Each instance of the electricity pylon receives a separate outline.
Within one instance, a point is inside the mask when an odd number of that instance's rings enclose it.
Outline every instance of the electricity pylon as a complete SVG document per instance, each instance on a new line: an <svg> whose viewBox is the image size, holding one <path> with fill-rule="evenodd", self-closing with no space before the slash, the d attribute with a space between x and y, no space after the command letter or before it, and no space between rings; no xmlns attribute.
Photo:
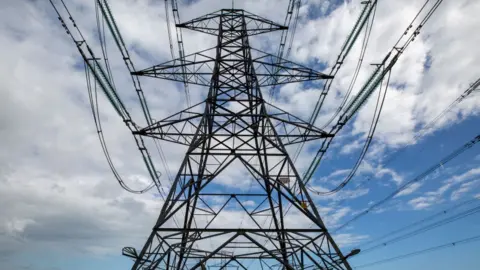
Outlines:
<svg viewBox="0 0 480 270"><path fill-rule="evenodd" d="M239 9L223 9L176 26L217 36L217 43L215 47L137 72L134 74L200 85L209 86L209 91L206 100L140 130L136 134L186 145L188 149L148 240L140 252L130 247L123 248L123 254L136 260L132 269L248 269L352 269L327 230L285 147L292 144L327 138L331 135L284 111L266 102L259 87L311 80L328 79L332 77L250 47L249 36L286 29L281 25ZM249 176L235 180L239 182L251 182L251 188L232 193L219 184L219 174L234 163L245 168ZM236 220L240 225L232 226ZM243 217L237 215L243 210Z"/></svg>

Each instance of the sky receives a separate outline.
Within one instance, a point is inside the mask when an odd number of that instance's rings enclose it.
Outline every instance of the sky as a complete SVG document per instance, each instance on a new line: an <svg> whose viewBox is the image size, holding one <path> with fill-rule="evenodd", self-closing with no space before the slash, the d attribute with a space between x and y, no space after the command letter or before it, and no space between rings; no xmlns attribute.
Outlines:
<svg viewBox="0 0 480 270"><path fill-rule="evenodd" d="M116 182L101 151L90 110L82 61L74 45L65 33L48 2L5 0L0 5L0 48L3 53L0 63L0 228L0 268L5 270L22 269L44 270L63 269L130 269L132 262L121 256L121 247L128 246L141 247L148 236L162 206L162 200L154 191L139 195L126 192ZM370 149L353 180L341 191L331 196L313 195L315 203L338 245L346 253L355 248L364 249L381 242L370 242L392 231L445 210L435 221L480 205L480 148L478 144L368 213L340 230L335 229L382 199L479 134L480 92L474 92L445 115L420 138L418 133L480 77L480 36L475 34L479 24L480 1L457 0L443 2L416 39L407 49L393 68L384 107ZM300 10L300 18L289 59L328 74L362 7L360 1L303 0ZM171 60L167 30L164 1L110 0L113 14L136 66L141 68ZM310 183L314 190L332 189L343 180L360 154L372 120L378 90L337 136ZM354 96L373 70L372 64L380 62L402 34L424 2L414 0L380 0L362 67L353 91ZM350 263L354 267L478 235L480 228L480 216L474 215L351 258ZM105 99L99 97L103 129L112 158L120 174L132 187L139 188L148 184L148 177L131 134ZM475 242L384 264L373 266L368 269L475 269L480 263L480 242ZM186 107L182 84L142 77L142 84L154 118L161 119ZM273 104L304 119L308 119L323 86L319 83L285 85L279 88ZM357 42L336 77L316 124L320 128L335 111L346 92L360 54L360 42ZM141 109L120 55L109 38L109 56L118 89L134 119L142 120ZM93 50L100 56L100 48L96 34L94 0L69 0L65 2ZM284 21L288 0L235 1L235 6L280 23ZM230 0L179 1L180 18L185 21L231 5ZM197 32L183 31L186 54L215 46L215 38ZM187 148L162 141L171 173L175 174ZM280 37L278 33L252 38L251 46L270 52L276 52ZM217 189L248 188L249 183L236 180L242 175L232 171L215 183ZM308 143L296 162L297 169L304 173L319 147L318 143ZM205 98L206 88L190 86L192 105ZM154 156L165 184L167 175L158 158ZM229 213L236 216L240 210L232 208ZM469 202L452 210L447 210L463 202ZM296 147L286 149L293 155Z"/></svg>

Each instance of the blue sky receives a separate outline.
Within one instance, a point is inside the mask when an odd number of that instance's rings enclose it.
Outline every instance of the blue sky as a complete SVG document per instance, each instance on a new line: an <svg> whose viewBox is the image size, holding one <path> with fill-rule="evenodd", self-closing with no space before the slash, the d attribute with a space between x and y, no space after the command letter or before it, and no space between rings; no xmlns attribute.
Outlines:
<svg viewBox="0 0 480 270"><path fill-rule="evenodd" d="M0 268L44 270L61 269L130 269L131 261L119 255L123 246L141 248L160 210L162 200L152 192L141 195L129 194L120 188L111 174L100 148L89 109L84 76L75 47L65 34L48 3L12 1L0 4L0 49L7 52L0 66L0 114L2 149L0 156L0 204L4 205L0 211ZM395 190L480 133L480 101L478 91L464 100L438 121L437 125L424 137L415 140L415 135L453 101L479 77L480 38L472 34L480 23L480 2L464 0L445 2L395 66L384 109L370 150L356 175L346 188L332 196L313 196L330 232ZM478 202L471 203L437 218L433 222L480 205L480 145L476 145L383 205L334 234L334 238L346 254L353 248L366 248L368 241L462 202L478 198ZM339 48L356 19L361 8L360 1L339 1L305 0L300 10L300 21L293 44L290 60L321 70L329 70L336 58ZM137 67L144 68L170 59L163 3L125 1L111 2L114 14ZM311 182L312 188L322 190L334 188L346 175L358 156L369 129L377 91L336 138ZM410 0L379 2L376 20L362 70L354 89L354 95L373 69L369 64L380 61L402 33L422 2ZM351 259L352 267L474 236L480 231L480 216L475 214L468 217ZM134 188L146 185L148 178L130 134L108 103L100 97L102 123L113 160L122 175ZM373 269L477 269L480 241L368 268ZM155 119L161 119L186 107L181 84L150 79L141 81ZM308 119L320 91L321 84L307 83L279 87L274 104L304 119ZM335 110L348 87L360 50L358 41L335 80L316 125L321 126ZM135 119L141 119L141 111L119 53L109 39L109 54L119 91ZM93 1L66 1L94 51L100 56L100 48L96 37ZM287 2L257 1L236 1L235 5L278 22L283 21ZM227 6L225 1L199 0L180 5L181 18L190 19ZM244 171L235 166L211 186L211 190L249 189ZM201 34L184 31L186 54L214 46L215 39ZM171 173L175 174L186 148L163 142ZM318 147L318 143L308 143L296 164L301 174L305 171ZM275 53L279 35L252 39L252 45ZM192 105L205 98L206 88L190 86ZM228 209L233 219L242 217L237 206ZM404 149L390 163L385 162L400 149ZM159 170L168 175L155 154ZM368 183L356 189L367 178ZM165 176L162 183L169 185ZM287 149L293 154L295 147Z"/></svg>

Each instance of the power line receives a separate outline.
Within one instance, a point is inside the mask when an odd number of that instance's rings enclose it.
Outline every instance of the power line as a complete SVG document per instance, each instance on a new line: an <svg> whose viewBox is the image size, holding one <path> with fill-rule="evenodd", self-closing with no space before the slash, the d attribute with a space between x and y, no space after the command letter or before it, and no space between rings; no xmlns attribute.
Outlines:
<svg viewBox="0 0 480 270"><path fill-rule="evenodd" d="M362 41L362 46L359 58L355 69L345 95L336 111L332 116L321 128L324 129L333 122L334 119L340 114L349 98L351 94L361 69L368 45L373 27L376 15L377 6L375 3L373 13L370 23L367 19L366 24L367 25L363 42Z"/></svg>
<svg viewBox="0 0 480 270"><path fill-rule="evenodd" d="M124 62L131 76L132 82L138 96L140 104L142 108L145 119L148 125L153 125L153 120L150 113L149 108L142 89L140 81L137 75L131 74L136 71L135 67L130 57L129 53L122 36L116 24L115 19L108 4L107 0L96 0L95 3L97 19L97 26L101 44L102 46L102 51L107 68L109 72L112 84L114 84L113 76L108 63L105 34L104 25L105 21L107 24L113 39L124 60ZM154 142L159 155L170 183L173 182L168 163L161 145L155 140ZM102 23L102 28L99 27L100 22L100 12L103 18ZM161 184L159 179L158 182Z"/></svg>
<svg viewBox="0 0 480 270"><path fill-rule="evenodd" d="M480 241L480 235L479 235L471 237L460 240L459 240L441 245L436 246L421 250L393 257L386 259L373 262L361 265L354 267L354 269L357 269L369 267L390 262L407 258L435 251L442 250L440 249L452 248L456 246L474 242Z"/></svg>
<svg viewBox="0 0 480 270"><path fill-rule="evenodd" d="M381 205L382 205L391 199L414 183L418 182L424 179L428 175L432 173L442 166L454 159L467 150L471 148L480 141L480 134L474 138L463 145L430 167L422 173L413 179L405 183L389 195L380 201L372 205L365 210L358 214L348 221L334 230L336 232L344 228L361 217L369 213L374 209Z"/></svg>
<svg viewBox="0 0 480 270"><path fill-rule="evenodd" d="M142 89L140 81L137 75L133 75L136 70L134 65L132 61L125 43L120 31L119 30L114 17L108 4L107 0L97 0L96 4L97 22L99 18L99 10L103 16L102 23L106 22L111 34L114 41L123 58L125 64L131 76L132 82L137 94L146 121L148 125L152 125L153 121L150 113L149 108ZM166 161L166 157L160 144L156 141L154 141L156 148L165 169L165 171L171 183L171 180L170 170ZM105 44L105 31L103 30L101 34L99 31L99 36L104 36L103 40ZM157 183L161 184L159 179L157 179ZM113 84L113 77L112 82ZM105 50L106 53L106 47ZM152 165L153 168L153 162Z"/></svg>
<svg viewBox="0 0 480 270"><path fill-rule="evenodd" d="M124 59L126 66L129 71L143 111L147 124L150 126L154 124L144 95L138 75L135 72L136 70L131 59L125 43L117 26L113 15L108 4L107 0L96 0L97 4L97 8L100 8L104 18L108 25L113 38ZM173 185L174 180L169 167L167 158L160 143L156 140L154 140L154 144L164 167L167 177L171 185ZM158 192L163 199L167 196L166 192L162 187L157 171L154 169L155 178ZM179 42L179 54L181 57L181 62L184 63L184 50L181 30L177 30L177 38ZM155 168L145 146L139 146L140 151L144 154L144 160L150 167ZM174 17L180 21L178 10L178 6L175 0L172 0L172 10L174 13ZM185 91L188 108L190 106L190 101L188 85L185 79L184 82ZM138 135L133 135L138 145L139 144L144 145L143 138ZM178 228L179 224L174 216L173 220ZM168 12L166 9L167 23L169 25ZM196 221L194 217L194 222L196 226ZM173 48L172 44L169 45ZM167 9L168 5L167 3L166 8Z"/></svg>
<svg viewBox="0 0 480 270"><path fill-rule="evenodd" d="M360 66L363 59L373 25L376 12L377 2L379 1L365 1L361 3L365 5L351 32L348 36L342 47L340 54L339 54L335 64L332 69L330 74L334 76L336 75L343 64L347 56L353 47L356 41L364 26L367 25L366 35L362 44L363 50L359 59L362 59L361 61L358 61L357 66L359 70ZM318 117L320 110L327 95L331 86L333 80L330 80L325 86L324 84L324 89L321 94L309 120L309 123L313 125ZM368 24L370 18L372 18L369 30ZM371 15L373 11L373 17Z"/></svg>
<svg viewBox="0 0 480 270"><path fill-rule="evenodd" d="M187 107L191 107L190 93L189 90L188 81L186 73L185 60L185 54L183 37L182 33L182 29L178 27L175 27L178 47L178 49L180 61L182 65L183 81ZM178 2L175 0L171 0L172 4L172 9L174 20L175 25L177 25L181 23L180 17L179 15Z"/></svg>
<svg viewBox="0 0 480 270"><path fill-rule="evenodd" d="M409 46L420 33L420 31L425 24L444 0L437 0L430 8L427 13L419 23L411 35L407 37L407 34L415 22L426 6L429 0L427 0L418 12L408 27L385 57L380 65L379 64L373 73L360 90L353 100L350 101L344 112L339 118L337 124L332 127L329 133L335 135L324 140L321 146L304 175L303 178L305 185L311 180L322 159L332 142L335 136L343 127L356 113L363 105L377 87L383 80L387 73L389 73L407 47ZM346 186L342 185L333 190L335 192L336 189L342 189ZM406 38L406 39L401 46L399 46L400 42ZM355 166L351 172L355 173ZM347 183L349 181L347 177Z"/></svg>
<svg viewBox="0 0 480 270"><path fill-rule="evenodd" d="M97 83L94 79L94 86L92 91L91 78L90 70L85 62L85 73L89 100L96 129L102 149L108 164L115 178L121 187L125 190L131 193L139 194L144 193L151 189L155 185L153 181L149 186L148 186L140 190L135 190L129 187L122 178L118 172L112 160L107 147L103 132L99 113L98 104L97 87Z"/></svg>
<svg viewBox="0 0 480 270"><path fill-rule="evenodd" d="M84 61L88 95L97 133L100 143L108 164L114 176L121 187L128 192L140 194L148 191L155 186L160 194L163 198L162 190L163 191L159 178L161 174L156 170L148 150L142 137L135 135L135 131L138 131L138 126L134 122L120 97L113 81L113 77L108 59L104 27L106 22L117 45L130 72L135 71L133 64L129 56L128 51L113 18L106 0L96 0L96 6L97 28L102 49L102 53L107 71L105 72L100 62L100 59L95 56L93 51L87 43L83 35L63 0L60 1L77 34L72 33L66 23L60 11L54 3L50 0L50 2L67 34L75 44ZM97 94L98 86L102 90L112 106L132 133L133 133L136 144L142 156L145 165L152 180L151 184L140 190L135 190L129 187L122 178L114 165L107 147L102 128L100 118ZM151 118L146 101L144 97L138 76L131 74L132 80L140 101L147 123L151 125ZM102 13L104 20L100 21L99 8ZM178 222L174 219L175 224L178 226ZM92 76L94 84L92 88Z"/></svg>
<svg viewBox="0 0 480 270"><path fill-rule="evenodd" d="M380 248L385 247L390 244L398 242L407 239L434 229L451 223L468 217L472 215L476 214L480 212L480 206L472 208L452 216L427 225L407 233L393 238L389 240L370 247L362 250L362 254L373 251Z"/></svg>
<svg viewBox="0 0 480 270"><path fill-rule="evenodd" d="M170 51L172 59L175 59L174 47L173 46L173 41L170 27L171 27L169 12L168 0L165 0L164 4L165 6L165 12L167 29L169 41Z"/></svg>
<svg viewBox="0 0 480 270"><path fill-rule="evenodd" d="M429 221L433 220L438 217L444 215L453 211L461 207L472 203L479 202L479 199L475 198L468 200L459 203L453 206L422 219L409 224L398 229L396 229L385 234L379 237L372 239L365 243L363 244L365 245L369 245L376 242L409 229L410 228L415 227Z"/></svg>
<svg viewBox="0 0 480 270"><path fill-rule="evenodd" d="M122 119L125 124L132 132L137 130L137 126L133 121L129 113L119 95L112 81L109 72L105 72L99 60L94 54L77 25L64 1L61 1L64 11L68 14L68 17L76 33L72 33L56 4L54 4L52 0L49 1L55 11L62 26L71 40L73 41L82 57L88 71L86 75L87 85L91 97L90 74L94 76L95 86L99 85L101 89L116 112ZM145 192L154 186L159 187L158 174L151 159L148 151L145 147L143 139L135 135L135 140L144 160L145 164L154 184L142 190L138 191L133 190L127 187L119 177L117 179L123 188L130 192L137 193L141 193ZM100 128L96 122L97 132L102 136L99 136L102 145L104 143L103 134ZM104 149L109 165L112 169L112 164L109 160L108 151ZM112 171L117 178L118 175L114 168ZM94 109L92 113L96 113Z"/></svg>
<svg viewBox="0 0 480 270"><path fill-rule="evenodd" d="M287 10L286 16L284 20L284 26L286 26L286 29L282 30L281 38L280 39L280 43L277 52L277 65L284 59L288 59L291 49L293 42L293 38L295 35L297 25L299 17L299 11L301 4L301 0L290 0L288 5ZM274 93L276 86L274 83L269 90L269 102L273 102ZM284 52L286 43L290 28L292 28L290 36L290 40L286 55L284 56ZM278 74L281 69L280 67L275 70L274 74ZM295 15L293 21L293 27L290 26L292 22L292 16L295 11ZM275 83L276 77L273 77Z"/></svg>

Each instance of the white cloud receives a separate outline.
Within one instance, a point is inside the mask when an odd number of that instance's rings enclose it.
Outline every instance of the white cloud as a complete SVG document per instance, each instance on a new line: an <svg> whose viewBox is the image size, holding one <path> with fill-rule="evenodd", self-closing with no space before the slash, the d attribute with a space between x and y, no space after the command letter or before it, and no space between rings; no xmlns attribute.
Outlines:
<svg viewBox="0 0 480 270"><path fill-rule="evenodd" d="M368 236L364 235L360 235L345 233L341 233L343 234L338 234L334 235L335 240L336 238L336 242L339 246L346 247L351 247L356 245L362 241L368 239ZM346 252L347 254L349 253L347 252Z"/></svg>
<svg viewBox="0 0 480 270"><path fill-rule="evenodd" d="M417 197L419 198L411 199L408 203L416 210L421 210L429 207L436 202L436 198L434 197Z"/></svg>
<svg viewBox="0 0 480 270"><path fill-rule="evenodd" d="M351 171L348 169L338 169L340 170L336 170L329 175L328 177L332 177L344 175L348 174Z"/></svg>
<svg viewBox="0 0 480 270"><path fill-rule="evenodd" d="M417 182L410 185L405 189L404 189L395 196L396 197L404 196L412 194L414 192L419 189L422 185L422 183Z"/></svg>
<svg viewBox="0 0 480 270"><path fill-rule="evenodd" d="M382 177L385 175L389 175L391 176L391 180L397 185L400 185L403 181L403 177L398 174L397 172L392 169L386 168L381 168L376 171L375 176L378 178Z"/></svg>
<svg viewBox="0 0 480 270"><path fill-rule="evenodd" d="M246 207L251 206L255 206L256 204L256 202L252 200L248 200L241 203Z"/></svg>
<svg viewBox="0 0 480 270"><path fill-rule="evenodd" d="M413 199L409 200L408 203L412 208L416 210L420 210L428 208L445 200L445 195L447 191L452 189L460 183L462 184L457 188L454 189L450 195L450 200L454 201L460 199L463 195L471 190L480 182L478 180L474 180L468 181L479 174L480 172L477 168L473 168L463 173L449 177L447 180L443 181L443 183L437 190L424 193L423 195ZM421 183L414 183L406 189L397 195L398 196L411 194L421 186Z"/></svg>
<svg viewBox="0 0 480 270"><path fill-rule="evenodd" d="M448 181L450 183L454 184L463 182L472 178L476 176L480 175L480 168L473 168L459 175L452 176Z"/></svg>
<svg viewBox="0 0 480 270"><path fill-rule="evenodd" d="M463 195L471 190L480 183L480 180L475 180L464 183L462 183L459 188L453 191L450 198L455 201L456 200L460 199Z"/></svg>
<svg viewBox="0 0 480 270"><path fill-rule="evenodd" d="M340 153L343 154L350 154L356 150L363 148L364 142L364 140L356 140L344 145L342 148Z"/></svg>
<svg viewBox="0 0 480 270"><path fill-rule="evenodd" d="M318 209L328 229L329 228L338 227L340 224L342 219L350 214L351 214L352 211L350 207L321 207Z"/></svg>
<svg viewBox="0 0 480 270"><path fill-rule="evenodd" d="M326 183L334 185L337 185L350 173L351 169L338 169L336 170L335 170L326 176L324 176L317 180L315 178L311 180L310 185L314 186L317 181L318 181L322 183ZM322 189L321 186L320 189Z"/></svg>
<svg viewBox="0 0 480 270"><path fill-rule="evenodd" d="M426 192L425 194L416 198L409 200L408 203L414 210L422 210L428 208L433 205L441 203L444 199L443 200L443 196L447 190L451 188L451 184L446 184L436 189L438 190Z"/></svg>

